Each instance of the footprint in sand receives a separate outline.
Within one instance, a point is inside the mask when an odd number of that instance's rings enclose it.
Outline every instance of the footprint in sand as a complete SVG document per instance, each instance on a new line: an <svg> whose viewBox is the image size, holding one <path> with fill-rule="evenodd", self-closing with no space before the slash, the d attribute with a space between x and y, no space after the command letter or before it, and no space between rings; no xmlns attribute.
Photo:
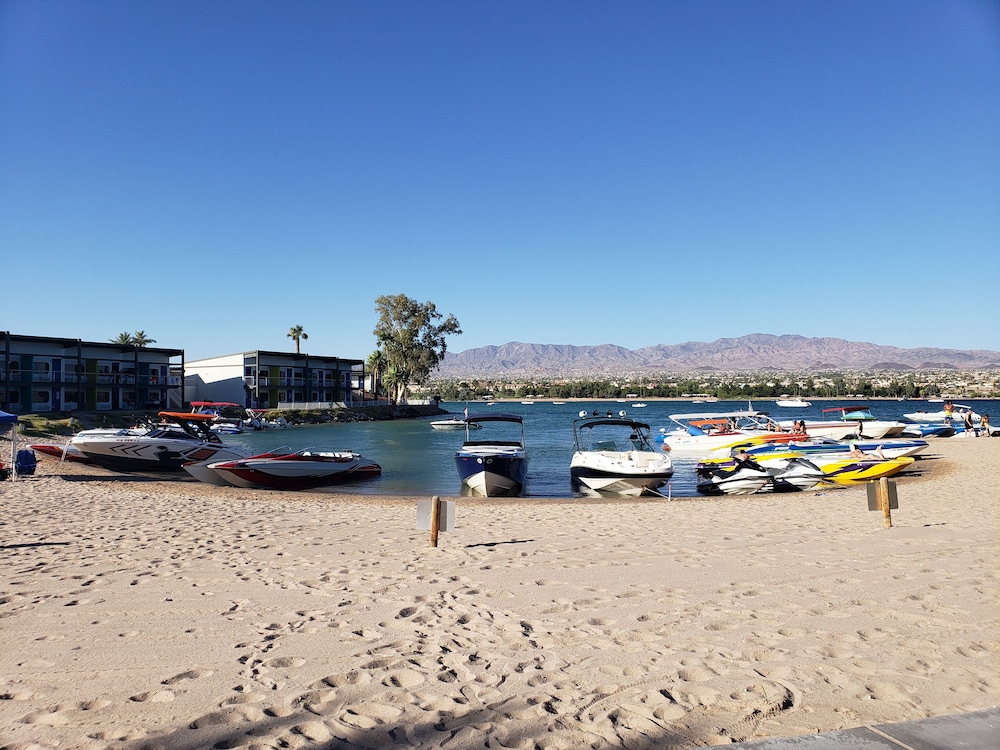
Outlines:
<svg viewBox="0 0 1000 750"><path fill-rule="evenodd" d="M178 674L163 680L160 684L167 685L173 685L183 681L196 679L209 676L213 673L212 670L204 669L193 669Z"/></svg>
<svg viewBox="0 0 1000 750"><path fill-rule="evenodd" d="M172 702L175 698L173 691L166 690L162 691L149 691L135 695L130 698L131 701L141 703L165 703Z"/></svg>

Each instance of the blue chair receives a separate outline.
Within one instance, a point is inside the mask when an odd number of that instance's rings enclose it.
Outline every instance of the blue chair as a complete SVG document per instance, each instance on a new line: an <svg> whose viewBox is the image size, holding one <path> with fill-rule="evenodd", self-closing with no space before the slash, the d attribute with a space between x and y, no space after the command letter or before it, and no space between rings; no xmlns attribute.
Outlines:
<svg viewBox="0 0 1000 750"><path fill-rule="evenodd" d="M19 476L34 475L37 463L36 456L34 451L30 449L22 449L17 452L14 467L15 474Z"/></svg>

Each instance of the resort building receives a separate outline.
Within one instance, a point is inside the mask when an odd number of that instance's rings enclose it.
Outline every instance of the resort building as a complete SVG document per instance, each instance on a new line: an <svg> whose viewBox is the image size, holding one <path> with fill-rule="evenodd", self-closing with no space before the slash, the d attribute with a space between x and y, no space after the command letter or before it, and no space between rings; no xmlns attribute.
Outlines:
<svg viewBox="0 0 1000 750"><path fill-rule="evenodd" d="M82 341L78 339L29 336L0 332L0 409L13 414L74 411L180 409L185 401L183 380L184 350Z"/></svg>
<svg viewBox="0 0 1000 750"><path fill-rule="evenodd" d="M269 351L256 350L186 362L185 368L185 391L190 400L229 401L246 407L268 409L291 408L334 408L338 406L361 406L363 401L364 360Z"/></svg>

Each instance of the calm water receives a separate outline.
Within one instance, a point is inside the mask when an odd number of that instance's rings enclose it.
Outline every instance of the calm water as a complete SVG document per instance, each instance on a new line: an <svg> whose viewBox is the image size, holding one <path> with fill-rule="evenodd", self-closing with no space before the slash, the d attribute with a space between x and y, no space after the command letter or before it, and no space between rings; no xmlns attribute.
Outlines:
<svg viewBox="0 0 1000 750"><path fill-rule="evenodd" d="M353 449L378 462L384 471L380 478L345 485L341 491L356 494L386 495L457 496L461 492L453 455L465 438L465 430L434 430L427 419L421 419L306 426L222 437L227 442L242 444L257 452L285 445L297 450L304 448ZM526 445L530 461L525 496L556 498L578 497L570 482L569 465L572 452L572 422L581 410L618 413L623 408L629 417L650 424L652 434L673 427L669 414L748 409L747 401L722 401L705 404L649 401L646 408L632 408L632 402L602 401L555 403L539 401L531 405L516 403L470 403L469 414L498 413L520 414L524 419ZM840 405L867 404L878 419L901 419L905 412L940 410L941 404L919 400L899 401L816 401L808 408L779 408L772 401L754 400L753 407L778 419L825 419L821 409ZM695 459L674 458L675 472L669 491L676 496L695 496ZM1000 423L1000 400L974 400L956 402L972 404L978 413L990 413L994 424ZM442 408L460 416L467 404L442 402Z"/></svg>

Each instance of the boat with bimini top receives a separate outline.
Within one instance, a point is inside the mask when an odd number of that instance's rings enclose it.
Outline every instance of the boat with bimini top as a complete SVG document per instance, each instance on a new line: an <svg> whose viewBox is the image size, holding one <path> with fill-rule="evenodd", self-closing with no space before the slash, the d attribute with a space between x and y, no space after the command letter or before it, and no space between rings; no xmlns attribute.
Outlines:
<svg viewBox="0 0 1000 750"><path fill-rule="evenodd" d="M486 496L516 496L523 491L527 478L528 458L525 445L523 417L506 413L489 415L469 416L466 421L466 439L455 455L455 461L461 484L463 494ZM473 440L470 436L471 431L478 428L488 428L493 437L483 440Z"/></svg>
<svg viewBox="0 0 1000 750"><path fill-rule="evenodd" d="M783 429L765 413L751 409L723 412L705 412L674 414L668 418L676 425L672 431L662 430L655 440L667 445L672 452L693 455L706 455L714 450L725 449L745 441L752 437L762 437L781 436Z"/></svg>
<svg viewBox="0 0 1000 750"><path fill-rule="evenodd" d="M655 493L656 488L673 475L673 463L665 451L656 449L650 443L650 425L626 417L626 412L622 410L617 418L588 416L586 411L581 411L573 426L574 447L570 465L571 481L580 489L590 490L601 494L624 495L640 495L644 493Z"/></svg>
<svg viewBox="0 0 1000 750"><path fill-rule="evenodd" d="M158 415L162 421L139 435L129 431L108 432L104 431L78 433L68 442L96 465L116 471L180 471L184 463L209 459L224 460L243 458L252 453L241 446L225 444L210 428L214 415L205 414L162 411Z"/></svg>

